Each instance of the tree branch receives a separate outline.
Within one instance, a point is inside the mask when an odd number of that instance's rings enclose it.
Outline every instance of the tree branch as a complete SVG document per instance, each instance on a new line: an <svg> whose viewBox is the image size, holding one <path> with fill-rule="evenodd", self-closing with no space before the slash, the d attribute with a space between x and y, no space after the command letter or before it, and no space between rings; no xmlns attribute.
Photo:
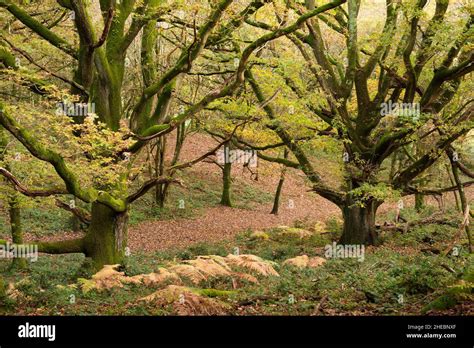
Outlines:
<svg viewBox="0 0 474 348"><path fill-rule="evenodd" d="M15 190L26 196L31 197L46 197L54 195L58 195L69 194L65 189L56 188L58 189L44 190L31 190L22 184L18 179L14 177L14 175L4 168L0 167L0 174L4 176L14 187Z"/></svg>
<svg viewBox="0 0 474 348"><path fill-rule="evenodd" d="M92 49L95 49L101 47L105 42L109 33L112 23L114 15L114 8L112 7L108 9L107 18L104 27L103 32L100 38L92 47Z"/></svg>
<svg viewBox="0 0 474 348"><path fill-rule="evenodd" d="M43 25L21 8L15 4L8 0L0 0L0 6L6 9L19 20L28 27L36 33L54 46L58 48L74 58L78 59L77 58L77 52L67 41L60 37Z"/></svg>
<svg viewBox="0 0 474 348"><path fill-rule="evenodd" d="M147 181L134 193L128 196L126 200L128 204L129 204L135 201L141 197L145 194L152 188L157 185L168 183L176 183L180 185L180 186L184 186L181 180L169 177L162 177L151 179Z"/></svg>
<svg viewBox="0 0 474 348"><path fill-rule="evenodd" d="M48 242L34 241L28 244L38 245L38 252L50 254L80 253L85 253L85 245L84 238L76 238L78 239L73 239L58 241ZM8 242L4 240L0 240L0 245L6 245Z"/></svg>
<svg viewBox="0 0 474 348"><path fill-rule="evenodd" d="M90 202L97 201L106 205L118 212L126 210L126 206L124 201L113 197L108 193L103 191L98 191L93 188L82 189L78 179L74 173L70 170L62 156L44 146L34 137L17 123L9 113L4 104L0 101L0 124L4 126L13 136L25 146L32 155L41 160L50 163L55 169L57 173L65 183L67 191L85 202Z"/></svg>
<svg viewBox="0 0 474 348"><path fill-rule="evenodd" d="M91 215L85 210L78 207L73 208L68 204L56 198L55 202L58 207L66 210L70 212L76 216L80 221L88 225L91 221Z"/></svg>

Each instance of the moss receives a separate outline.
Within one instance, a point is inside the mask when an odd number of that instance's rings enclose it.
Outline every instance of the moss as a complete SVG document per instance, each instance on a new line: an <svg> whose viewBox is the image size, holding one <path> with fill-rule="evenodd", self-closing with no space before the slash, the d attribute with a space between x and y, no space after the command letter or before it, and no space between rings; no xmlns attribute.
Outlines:
<svg viewBox="0 0 474 348"><path fill-rule="evenodd" d="M421 310L423 314L430 310L445 310L453 307L460 302L466 300L472 302L473 300L474 287L474 283L467 281L462 280L450 287L448 289L445 293L427 305Z"/></svg>
<svg viewBox="0 0 474 348"><path fill-rule="evenodd" d="M38 251L41 252L53 254L74 253L79 253L84 252L84 241L81 237L80 239L73 239L61 241L51 242L42 242L38 243Z"/></svg>
<svg viewBox="0 0 474 348"><path fill-rule="evenodd" d="M0 276L0 315L5 315L5 312L9 309L13 309L11 305L11 299L10 302L7 296L7 284L1 275Z"/></svg>
<svg viewBox="0 0 474 348"><path fill-rule="evenodd" d="M98 203L93 203L92 208L92 219L86 236L84 240L85 246L86 256L91 257L95 269L100 269L104 265L109 264L122 264L124 260L127 235L128 213L118 213L104 204Z"/></svg>
<svg viewBox="0 0 474 348"><path fill-rule="evenodd" d="M425 313L431 310L445 310L454 307L458 302L458 301L455 295L453 294L448 293L439 297L435 300L430 303L422 309L422 314L427 314Z"/></svg>
<svg viewBox="0 0 474 348"><path fill-rule="evenodd" d="M194 289L190 289L190 290L197 294L204 296L211 297L227 297L235 293L235 291L223 290L214 289L210 288L206 289Z"/></svg>
<svg viewBox="0 0 474 348"><path fill-rule="evenodd" d="M155 125L148 128L140 135L143 137L145 137L160 133L161 132L168 130L171 128L171 124L165 124L163 125ZM133 153L138 151L145 143L144 141L138 141L132 145L129 150Z"/></svg>
<svg viewBox="0 0 474 348"><path fill-rule="evenodd" d="M12 240L13 244L23 244L23 237L21 215L21 210L19 200L19 194L15 192L10 195L8 200L10 221ZM27 267L27 263L26 259L22 258L14 258L12 262L12 268L20 269L24 269Z"/></svg>
<svg viewBox="0 0 474 348"><path fill-rule="evenodd" d="M6 67L15 69L16 70L17 68L15 63L15 59L14 55L10 52L4 47L0 46L0 60Z"/></svg>
<svg viewBox="0 0 474 348"><path fill-rule="evenodd" d="M256 231L250 234L250 239L253 240L269 240L270 238L268 234L262 231Z"/></svg>

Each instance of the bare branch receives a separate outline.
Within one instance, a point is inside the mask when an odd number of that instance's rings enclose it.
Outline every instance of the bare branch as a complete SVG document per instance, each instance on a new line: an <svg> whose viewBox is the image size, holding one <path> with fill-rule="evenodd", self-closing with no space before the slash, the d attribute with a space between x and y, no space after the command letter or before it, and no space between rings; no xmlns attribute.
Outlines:
<svg viewBox="0 0 474 348"><path fill-rule="evenodd" d="M169 177L160 177L158 178L150 179L141 186L139 190L134 193L130 195L129 195L126 200L128 204L133 202L145 194L153 187L157 185L168 183L176 183L180 185L180 186L184 186L181 180Z"/></svg>
<svg viewBox="0 0 474 348"><path fill-rule="evenodd" d="M14 186L15 190L21 193L26 196L31 197L46 197L54 195L58 195L69 194L65 189L56 188L58 189L44 190L33 190L29 189L20 182L14 175L4 168L0 167L0 174L2 175Z"/></svg>
<svg viewBox="0 0 474 348"><path fill-rule="evenodd" d="M100 47L104 44L106 40L111 27L114 15L114 8L112 7L108 10L106 22L105 23L103 32L100 38L97 43L96 43L92 46L92 50Z"/></svg>
<svg viewBox="0 0 474 348"><path fill-rule="evenodd" d="M66 210L72 213L82 222L86 224L90 224L91 220L91 215L85 210L78 207L72 207L68 204L58 199L57 198L55 202L58 207Z"/></svg>

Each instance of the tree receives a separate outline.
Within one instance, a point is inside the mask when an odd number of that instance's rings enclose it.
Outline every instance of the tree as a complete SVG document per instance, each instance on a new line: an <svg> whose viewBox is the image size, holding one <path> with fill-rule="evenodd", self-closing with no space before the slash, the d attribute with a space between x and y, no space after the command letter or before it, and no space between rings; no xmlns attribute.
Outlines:
<svg viewBox="0 0 474 348"><path fill-rule="evenodd" d="M458 7L449 13L449 0L436 0L433 15L427 18L427 0L407 1L386 0L385 21L380 33L361 33L358 24L358 15L361 5L360 0L349 0L345 6L306 21L304 28L285 36L297 48L297 54L306 63L303 72L298 75L291 73L292 66L281 64L276 68L263 65L247 69L246 76L258 102L262 102L275 91L278 79L292 90L286 97L305 107L298 121L299 129L288 127L288 120L274 109L283 105L273 101L264 107L268 120L267 127L275 133L291 152L294 157L286 165L303 171L315 192L341 208L344 222L341 244L377 244L378 238L375 228L375 217L377 209L384 201L398 192L402 195L446 192L442 190L417 189L413 184L415 179L436 162L450 145L465 135L473 127L472 80L466 77L474 68L474 53L472 49L473 19L472 5ZM301 134L315 138L321 135L338 141L344 166L343 181L339 187L329 183L312 163L310 153L298 139ZM387 179L387 159L399 149L429 136L432 146L417 154L414 161ZM284 49L286 44L268 50L267 57L277 57L283 62L292 57L292 65L296 63L295 53ZM249 21L253 26L268 30L285 23L286 18L283 12L275 11L275 24L259 21ZM304 5L288 3L296 11L312 10L316 2L307 0ZM389 107L395 104L407 107L405 114ZM448 24L457 14L456 27ZM326 37L332 38L329 44Z"/></svg>
<svg viewBox="0 0 474 348"><path fill-rule="evenodd" d="M133 164L146 144L168 134L216 100L228 97L243 83L245 70L253 53L267 43L297 30L307 20L342 4L345 0L336 0L299 15L293 23L273 30L248 43L239 56L237 65L228 75L225 83L216 85L210 76L209 87L198 100L174 116L168 115L168 107L173 99L178 79L192 73L193 66L206 63L198 60L227 51L232 42L230 38L249 16L265 5L263 1L255 0L243 6L230 0L209 3L207 8L201 2L187 8L192 23L181 20L174 5L157 0L133 1L101 1L97 4L76 0L61 0L57 2L64 11L71 11L78 42L77 47L67 38L42 23L26 10L9 0L0 0L0 7L8 11L19 21L42 39L58 49L57 53L74 65L73 79L63 77L57 73L50 75L70 85L76 101L95 105L96 119L92 116L82 118L71 125L59 114L55 119L49 107L41 112L43 119L33 121L25 108L13 107L2 101L0 105L0 124L7 130L37 159L50 164L63 184L51 189L30 189L3 168L0 172L10 181L19 192L32 196L71 195L91 206L90 215L73 206L70 210L90 223L85 237L73 240L37 244L41 253L83 253L92 259L94 268L123 262L127 240L128 212L130 205L156 185L178 181L167 175L151 178L143 182L136 191L130 193L134 176ZM183 40L174 40L175 48L165 53L174 62L158 76L152 73L143 82L136 98L131 99L130 113L125 112L122 99L127 91L124 77L128 67L127 56L140 31L153 35L157 22L186 29ZM36 131L37 123L56 123L63 130L56 135L76 148L80 156L61 145L49 142ZM53 105L59 95L64 95L60 88L51 88L41 90ZM173 166L166 171L184 169L200 159ZM145 49L143 65L149 64ZM38 84L56 84L39 79ZM28 85L37 84L25 78ZM93 178L83 177L86 172ZM235 4L233 11L228 9Z"/></svg>
<svg viewBox="0 0 474 348"><path fill-rule="evenodd" d="M16 244L23 244L23 234L21 220L21 206L19 194L15 191L10 190L7 194L5 200L8 205L8 211L10 223L10 227L12 239L12 242ZM7 151L8 138L7 138L4 130L0 128L0 162L4 162ZM19 258L14 258L12 262L12 267L20 269L26 268L26 260Z"/></svg>
<svg viewBox="0 0 474 348"><path fill-rule="evenodd" d="M281 192L282 192L283 185L285 180L286 168L284 165L281 171L281 172L274 199L273 208L272 206L271 214L277 215L279 210ZM284 154L283 158L287 160L289 152L287 148L284 149Z"/></svg>
<svg viewBox="0 0 474 348"><path fill-rule="evenodd" d="M231 148L229 144L230 142L224 143L224 158L225 158L222 170L223 172L223 186L220 204L225 206L232 207L231 196L231 186L232 178L231 174L232 168L232 162L228 159Z"/></svg>

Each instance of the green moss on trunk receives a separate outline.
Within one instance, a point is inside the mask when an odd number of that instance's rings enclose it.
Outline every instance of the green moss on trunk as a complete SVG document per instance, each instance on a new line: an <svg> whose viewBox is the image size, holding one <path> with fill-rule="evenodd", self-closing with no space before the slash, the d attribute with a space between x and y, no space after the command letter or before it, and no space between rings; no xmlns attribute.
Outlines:
<svg viewBox="0 0 474 348"><path fill-rule="evenodd" d="M118 264L123 263L125 254L125 249L127 241L127 233L128 215L127 211L118 213L107 206L99 203L93 203L92 208L92 219L86 236L84 240L85 246L85 254L92 259L93 267L99 270L103 265L110 264Z"/></svg>
<svg viewBox="0 0 474 348"><path fill-rule="evenodd" d="M84 241L83 237L78 239L72 239L60 241L48 242L41 242L37 243L38 247L38 251L41 252L51 254L79 253L84 253Z"/></svg>
<svg viewBox="0 0 474 348"><path fill-rule="evenodd" d="M284 182L285 181L286 167L283 167L281 173L274 199L273 207L271 211L271 214L273 214L277 215L279 210L280 200L280 198ZM289 152L287 148L285 148L284 153L284 159L288 159Z"/></svg>
<svg viewBox="0 0 474 348"><path fill-rule="evenodd" d="M417 212L419 212L423 210L425 206L424 200L424 196L420 194L415 194L415 208Z"/></svg>
<svg viewBox="0 0 474 348"><path fill-rule="evenodd" d="M18 194L15 191L9 198L9 211L12 241L15 244L23 244L23 235L21 221L21 211ZM25 269L27 266L27 260L23 258L14 258L12 262L12 268L21 269Z"/></svg>

